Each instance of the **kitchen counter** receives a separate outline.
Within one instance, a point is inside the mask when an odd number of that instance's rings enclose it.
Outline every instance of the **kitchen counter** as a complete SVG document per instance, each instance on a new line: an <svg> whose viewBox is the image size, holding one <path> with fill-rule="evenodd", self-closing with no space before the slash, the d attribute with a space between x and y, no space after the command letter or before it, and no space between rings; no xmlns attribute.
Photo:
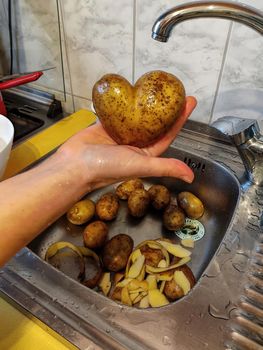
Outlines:
<svg viewBox="0 0 263 350"><path fill-rule="evenodd" d="M0 349L11 350L31 350L40 349L56 350L77 349L75 347L40 321L28 314L9 298L2 296L0 299ZM95 122L96 118L93 113L85 110L81 110L61 120L55 124L14 147L12 150L4 177L7 178L16 174L50 153L74 134Z"/></svg>

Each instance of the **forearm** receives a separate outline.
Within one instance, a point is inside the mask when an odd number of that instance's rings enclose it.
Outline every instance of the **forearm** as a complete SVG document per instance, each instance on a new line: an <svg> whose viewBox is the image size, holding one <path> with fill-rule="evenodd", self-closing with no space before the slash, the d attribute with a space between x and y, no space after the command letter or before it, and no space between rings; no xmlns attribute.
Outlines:
<svg viewBox="0 0 263 350"><path fill-rule="evenodd" d="M90 190L87 179L88 175L80 161L72 159L69 161L65 155L60 153L57 153L39 166L27 172L0 183L0 245L0 267L19 250L26 245L36 236L46 228L66 211L73 204L77 201L86 193Z"/></svg>

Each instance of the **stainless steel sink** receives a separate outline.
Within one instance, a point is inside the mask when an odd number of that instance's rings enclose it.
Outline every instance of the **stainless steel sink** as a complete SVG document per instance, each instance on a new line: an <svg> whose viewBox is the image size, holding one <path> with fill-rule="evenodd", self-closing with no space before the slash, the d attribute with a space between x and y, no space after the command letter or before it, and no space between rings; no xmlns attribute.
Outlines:
<svg viewBox="0 0 263 350"><path fill-rule="evenodd" d="M207 126L199 123L189 122L165 155L182 159L195 170L195 182L190 185L166 178L158 179L146 179L147 185L154 182L166 184L174 194L182 190L189 190L199 196L205 204L206 211L201 220L206 229L206 235L195 245L191 267L198 281L193 290L183 299L162 308L142 310L121 305L87 288L46 263L43 258L48 245L59 240L66 240L82 245L81 228L70 227L63 217L14 257L0 273L0 290L28 311L81 349L221 349L225 347L239 349L238 344L244 345L260 344L261 317L262 311L255 302L262 301L258 289L262 288L262 260L261 250L263 241L260 228L260 220L263 202L262 197L263 189L247 182L243 176L244 168L237 152L226 139ZM110 234L127 233L132 236L136 244L145 239L155 238L169 234L162 228L160 219L151 212L145 219L138 221L129 219L124 205L121 209L117 220L111 224ZM90 194L91 198L96 199L105 189ZM244 322L249 322L250 329L244 328Z"/></svg>
<svg viewBox="0 0 263 350"><path fill-rule="evenodd" d="M190 191L196 194L203 202L205 206L205 213L200 220L204 226L206 231L205 235L201 240L197 241L192 256L191 267L197 279L199 279L218 248L231 222L239 197L239 184L237 180L230 172L220 165L216 163L189 153L180 151L172 146L164 156L174 158L178 158L195 167L195 180L193 184L189 185L183 182L167 178L147 179L143 181L146 188L154 183L163 184L167 186L171 192L173 197L181 191ZM145 240L161 238L161 236L180 241L175 234L164 229L162 225L161 214L151 211L142 219L136 219L131 217L127 212L127 203L122 201L118 216L116 220L109 224L109 238L119 233L125 233L129 235L133 238L135 246ZM78 245L83 245L82 235L84 228L69 223L65 216L60 219L45 232L32 241L29 248L40 257L44 259L47 247L53 243L59 241L68 241ZM114 191L118 184L95 191L87 197L96 202L102 194L110 191Z"/></svg>

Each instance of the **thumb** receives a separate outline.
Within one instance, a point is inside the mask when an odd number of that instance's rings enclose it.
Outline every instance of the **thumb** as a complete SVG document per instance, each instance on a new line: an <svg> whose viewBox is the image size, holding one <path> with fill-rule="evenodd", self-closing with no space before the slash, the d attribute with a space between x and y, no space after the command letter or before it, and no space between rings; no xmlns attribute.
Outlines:
<svg viewBox="0 0 263 350"><path fill-rule="evenodd" d="M171 158L165 158L147 157L140 167L140 176L146 177L150 176L159 177L164 176L177 178L189 183L193 182L194 176L193 171L183 162L177 159Z"/></svg>

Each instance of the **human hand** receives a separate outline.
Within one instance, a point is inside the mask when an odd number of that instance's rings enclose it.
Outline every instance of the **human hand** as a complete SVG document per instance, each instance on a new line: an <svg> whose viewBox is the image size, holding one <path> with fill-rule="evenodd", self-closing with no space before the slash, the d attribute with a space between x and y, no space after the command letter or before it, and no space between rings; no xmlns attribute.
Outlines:
<svg viewBox="0 0 263 350"><path fill-rule="evenodd" d="M106 132L100 123L94 125L83 130L68 140L59 150L60 153L67 157L69 161L76 159L81 160L82 168L87 181L89 185L89 191L106 185L133 177L140 177L153 176L155 177L168 176L174 177L188 182L192 182L194 177L192 170L182 161L172 158L158 158L168 147L174 139L192 112L196 105L196 101L194 97L187 97L185 107L181 115L167 133L155 143L146 148L141 148L125 145L118 145Z"/></svg>

